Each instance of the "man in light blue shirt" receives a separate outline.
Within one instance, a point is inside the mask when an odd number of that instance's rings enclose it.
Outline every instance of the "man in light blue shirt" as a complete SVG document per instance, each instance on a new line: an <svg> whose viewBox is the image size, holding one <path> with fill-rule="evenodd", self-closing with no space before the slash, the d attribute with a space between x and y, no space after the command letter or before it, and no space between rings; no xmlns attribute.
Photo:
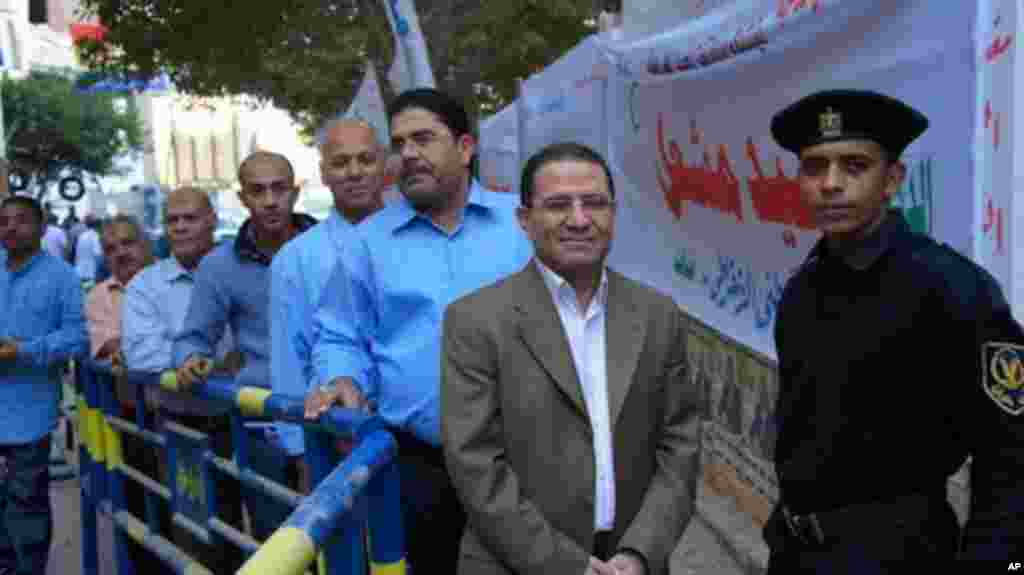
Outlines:
<svg viewBox="0 0 1024 575"><path fill-rule="evenodd" d="M446 306L457 298L522 269L532 257L532 248L516 221L517 198L487 190L471 178L469 167L476 149L464 108L448 96L432 89L417 89L399 95L389 109L392 149L402 157L400 188L404 197L375 214L355 228L360 240L343 251L342 258L327 286L315 317L313 358L319 381L328 384L307 396L307 417L314 418L333 403L362 409L374 401L398 439L403 513L409 544L408 558L415 572L454 573L465 516L447 475L440 446L439 390L441 321Z"/></svg>
<svg viewBox="0 0 1024 575"><path fill-rule="evenodd" d="M239 167L240 199L250 214L234 241L219 245L202 260L195 273L193 291L183 329L175 338L173 350L179 384L187 388L205 379L218 342L229 325L243 357L243 365L235 380L239 385L269 388L269 267L276 254L285 243L317 223L309 216L293 212L298 193L292 164L282 155L258 150L247 157ZM253 470L272 480L295 487L299 484L298 469L289 464L274 425L269 421L252 421L247 423L249 464ZM290 513L290 507L266 496L261 490L243 486L243 495L253 523L253 535L260 540L266 539Z"/></svg>
<svg viewBox="0 0 1024 575"><path fill-rule="evenodd" d="M271 385L275 393L304 397L315 378L311 361L313 316L322 293L345 244L352 242L352 227L383 207L385 153L378 142L376 133L372 126L361 120L342 118L333 120L324 127L320 144L322 181L330 188L334 201L334 208L327 219L285 245L274 258L270 270L271 281L269 310L271 350L270 361ZM278 434L289 455L295 456L303 454L302 427L288 424L278 424Z"/></svg>
<svg viewBox="0 0 1024 575"><path fill-rule="evenodd" d="M213 248L216 216L208 195L202 190L186 186L173 191L165 199L163 212L165 232L172 255L143 269L127 285L122 305L122 349L126 366L133 371L157 374L174 367L172 348L174 339L183 329L194 285L194 273L200 262ZM230 460L232 456L232 441L228 406L196 398L190 393L150 388L146 390L148 400L158 406L160 420L174 422L207 434L217 456ZM171 529L174 543L216 573L232 573L240 569L245 555L233 545L205 545L197 541L185 530L175 525ZM239 483L231 478L218 476L216 480L218 517L236 527L242 526L242 508ZM228 354L231 343L230 330L226 330L215 355L220 359ZM161 451L161 466L167 465ZM224 367L224 371L233 372L232 368Z"/></svg>
<svg viewBox="0 0 1024 575"><path fill-rule="evenodd" d="M50 370L58 363L86 353L88 341L83 311L81 286L76 273L67 263L42 251L41 242L46 225L43 209L36 200L22 196L11 196L0 202L0 236L5 252L0 252L0 423L0 573L31 575L45 574L52 531L52 521L49 496L49 475L50 433L56 426L58 415L58 384L50 377Z"/></svg>

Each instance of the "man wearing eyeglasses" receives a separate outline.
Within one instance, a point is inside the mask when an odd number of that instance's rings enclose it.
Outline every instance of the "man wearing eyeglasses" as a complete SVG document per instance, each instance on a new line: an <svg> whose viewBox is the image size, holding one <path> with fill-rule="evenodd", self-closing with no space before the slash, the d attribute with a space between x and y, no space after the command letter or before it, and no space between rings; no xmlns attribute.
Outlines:
<svg viewBox="0 0 1024 575"><path fill-rule="evenodd" d="M468 516L457 573L468 575L547 574L629 575L668 574L668 560L694 510L698 457L698 390L687 378L686 322L674 300L605 267L615 224L614 186L608 165L595 151L575 143L558 143L541 150L524 165L518 220L534 244L536 256L523 271L450 304L443 322L441 385L442 440L448 468Z"/></svg>
<svg viewBox="0 0 1024 575"><path fill-rule="evenodd" d="M179 383L187 389L205 379L224 331L230 328L242 357L242 366L235 381L242 386L270 388L268 315L270 282L269 267L275 255L285 243L314 225L316 221L307 215L294 213L294 206L299 192L291 164L283 155L259 150L249 155L239 167L240 200L250 213L234 241L220 245L203 258L194 275L194 284L184 325L174 339L173 352ZM266 421L251 421L246 424L249 465L255 471L274 481L298 487L298 467L289 464L285 449L273 423ZM269 497L261 490L242 486L243 498L252 520L253 535L260 540L267 538L291 512L290 507Z"/></svg>
<svg viewBox="0 0 1024 575"><path fill-rule="evenodd" d="M465 518L446 471L440 446L439 386L440 329L443 310L456 298L520 270L529 260L532 249L516 223L515 197L486 190L469 174L475 146L465 109L450 97L433 89L417 89L400 94L388 108L393 152L402 158L399 186L403 197L366 219L354 229L358 240L350 242L327 285L314 320L313 362L319 381L325 386L307 395L307 417L315 418L332 404L361 409L373 402L398 439L403 514L409 562L415 573L453 573Z"/></svg>

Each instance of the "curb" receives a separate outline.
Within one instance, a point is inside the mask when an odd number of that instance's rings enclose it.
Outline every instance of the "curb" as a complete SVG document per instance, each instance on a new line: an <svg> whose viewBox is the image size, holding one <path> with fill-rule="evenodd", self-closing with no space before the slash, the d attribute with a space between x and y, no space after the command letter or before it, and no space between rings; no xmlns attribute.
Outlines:
<svg viewBox="0 0 1024 575"><path fill-rule="evenodd" d="M760 530L749 517L737 508L730 497L717 494L701 480L698 489L696 518L703 522L718 540L722 547L745 575L764 575L767 568L769 550L762 538Z"/></svg>

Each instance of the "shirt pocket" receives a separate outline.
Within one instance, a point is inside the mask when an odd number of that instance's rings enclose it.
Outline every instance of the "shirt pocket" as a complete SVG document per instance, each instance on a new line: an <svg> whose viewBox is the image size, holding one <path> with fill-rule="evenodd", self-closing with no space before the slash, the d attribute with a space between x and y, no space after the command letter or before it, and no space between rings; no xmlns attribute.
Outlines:
<svg viewBox="0 0 1024 575"><path fill-rule="evenodd" d="M59 315L59 309L54 309L54 306L59 306L60 302L44 293L40 296L23 298L19 306L20 312L16 313L17 323L13 328L17 335L25 338L42 336L56 328L55 320Z"/></svg>

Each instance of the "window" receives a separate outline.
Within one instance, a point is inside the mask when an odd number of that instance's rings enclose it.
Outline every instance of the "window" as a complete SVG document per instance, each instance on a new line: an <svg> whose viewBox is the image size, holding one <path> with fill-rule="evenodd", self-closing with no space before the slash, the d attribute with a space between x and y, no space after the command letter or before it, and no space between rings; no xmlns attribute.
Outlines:
<svg viewBox="0 0 1024 575"><path fill-rule="evenodd" d="M48 0L29 0L29 22L35 24L46 24L48 21L48 10L47 8Z"/></svg>

